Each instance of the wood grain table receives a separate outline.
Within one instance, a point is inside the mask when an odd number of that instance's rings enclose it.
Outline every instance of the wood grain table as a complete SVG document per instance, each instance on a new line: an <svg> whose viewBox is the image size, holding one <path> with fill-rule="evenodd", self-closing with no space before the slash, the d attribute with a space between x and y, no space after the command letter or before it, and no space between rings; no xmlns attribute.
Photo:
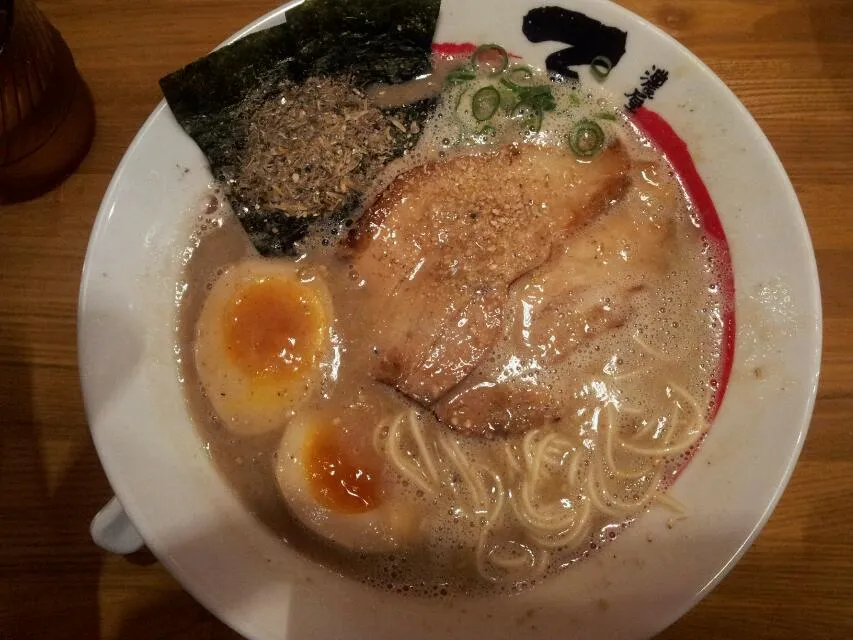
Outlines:
<svg viewBox="0 0 853 640"><path fill-rule="evenodd" d="M55 191L26 204L0 208L0 639L224 639L237 637L205 611L151 557L120 558L100 552L88 538L88 520L111 494L88 435L76 365L75 316L79 278L88 236L110 176L134 134L160 98L157 78L205 52L238 28L275 6L275 0L44 0L38 3L66 38L95 97L98 125L94 146L77 173ZM822 283L825 318L825 346L821 386L812 427L793 478L772 519L750 551L715 591L660 638L853 638L853 274L853 0L622 0L623 4L671 33L712 67L751 110L777 150L797 190L814 239Z"/></svg>

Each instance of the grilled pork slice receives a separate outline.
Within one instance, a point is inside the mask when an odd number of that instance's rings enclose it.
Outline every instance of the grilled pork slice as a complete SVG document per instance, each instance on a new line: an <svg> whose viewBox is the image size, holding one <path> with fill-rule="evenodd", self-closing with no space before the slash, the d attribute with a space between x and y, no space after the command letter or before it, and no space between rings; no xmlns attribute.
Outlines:
<svg viewBox="0 0 853 640"><path fill-rule="evenodd" d="M374 377L428 407L476 368L502 334L508 292L512 283L543 264L551 256L554 240L594 219L608 203L620 197L627 185L628 158L622 145L617 142L590 161L579 161L565 150L528 145L510 145L489 153L461 156L420 166L397 177L362 217L351 238L351 265L357 277L365 283L365 318L373 325Z"/></svg>
<svg viewBox="0 0 853 640"><path fill-rule="evenodd" d="M548 261L517 280L509 292L502 338L488 359L483 359L473 372L434 404L434 412L443 422L475 434L518 433L558 418L571 408L571 390L577 380L564 378L555 385L553 369L583 342L606 331L622 326L633 314L633 302L650 280L661 277L671 261L672 236L681 202L676 186L662 176L663 167L644 162L631 171L631 185L626 195L586 228L559 243Z"/></svg>

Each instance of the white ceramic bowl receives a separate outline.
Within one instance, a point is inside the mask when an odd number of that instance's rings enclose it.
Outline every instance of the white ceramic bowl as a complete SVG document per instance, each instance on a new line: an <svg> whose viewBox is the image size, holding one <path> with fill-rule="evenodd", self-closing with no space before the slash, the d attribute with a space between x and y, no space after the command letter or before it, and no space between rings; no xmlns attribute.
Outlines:
<svg viewBox="0 0 853 640"><path fill-rule="evenodd" d="M817 386L821 333L819 289L814 258L804 220L788 178L764 135L738 100L707 67L668 36L626 10L603 0L557 0L553 1L627 32L627 52L606 83L616 93L630 93L651 65L668 70L668 81L646 105L661 115L684 140L718 210L729 242L736 285L736 349L729 389L708 439L672 490L677 498L690 506L692 515L669 530L665 525L667 514L653 510L603 551L535 589L510 598L435 603L376 591L335 575L291 551L249 515L213 468L186 411L172 349L176 287L191 224L210 178L203 156L161 103L141 129L118 168L103 201L90 242L82 280L79 311L80 369L92 434L106 472L120 502L150 548L187 589L222 620L251 639L266 640L289 638L502 638L643 638L668 626L707 593L737 561L763 526L785 487L806 434ZM445 0L435 42L499 42L537 65L563 45L552 42L530 44L519 27L525 13L539 4L526 0ZM282 21L285 7L266 15L232 38Z"/></svg>

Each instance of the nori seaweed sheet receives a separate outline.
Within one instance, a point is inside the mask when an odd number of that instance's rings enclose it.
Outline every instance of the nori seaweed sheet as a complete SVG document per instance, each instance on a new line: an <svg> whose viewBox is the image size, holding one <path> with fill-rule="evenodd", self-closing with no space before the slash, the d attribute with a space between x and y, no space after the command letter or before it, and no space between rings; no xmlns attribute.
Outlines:
<svg viewBox="0 0 853 640"><path fill-rule="evenodd" d="M207 158L214 178L225 187L238 174L248 129L248 114L275 93L284 79L300 83L313 76L346 76L357 89L376 83L392 84L408 81L429 71L432 40L440 7L440 0L307 0L286 13L286 23L247 36L200 59L160 80L161 89L177 121L198 145ZM280 211L263 211L257 203L240 201L236 195L229 194L233 208L258 251L263 255L291 254L295 242L303 238L319 221L344 221L362 203L358 193L335 210L313 217L294 217ZM427 100L386 111L403 121L417 121L421 126L435 106L435 100ZM394 157L398 157L417 134L395 138Z"/></svg>

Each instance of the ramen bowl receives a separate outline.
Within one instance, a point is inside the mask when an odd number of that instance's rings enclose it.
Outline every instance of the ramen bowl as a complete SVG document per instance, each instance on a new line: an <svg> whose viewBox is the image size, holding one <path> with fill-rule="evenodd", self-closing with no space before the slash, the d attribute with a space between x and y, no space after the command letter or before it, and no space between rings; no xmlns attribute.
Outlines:
<svg viewBox="0 0 853 640"><path fill-rule="evenodd" d="M664 629L708 593L743 554L769 517L790 476L806 434L817 386L821 329L819 287L810 239L794 191L772 148L748 112L706 66L665 34L617 5L598 0L562 0L544 41L532 41L524 19L543 6L533 2L444 0L434 41L438 50L495 41L542 69L551 55L568 47L593 51L588 61L567 68L588 79L596 41L617 36L625 47L612 66L605 88L669 157L697 208L713 211L717 226L705 225L727 242L732 268L731 368L727 389L706 440L670 491L689 511L683 519L657 507L644 514L612 544L540 584L512 596L482 596L437 600L381 591L339 575L299 554L257 521L219 475L191 419L182 389L175 345L176 306L190 235L212 178L203 156L162 103L145 123L120 164L107 191L91 237L82 280L79 313L80 370L93 440L117 498L92 524L96 541L116 551L130 551L143 541L192 595L223 621L250 639L265 640L288 638L467 638L475 634L498 638L644 638ZM284 21L287 5L261 18L231 39Z"/></svg>

